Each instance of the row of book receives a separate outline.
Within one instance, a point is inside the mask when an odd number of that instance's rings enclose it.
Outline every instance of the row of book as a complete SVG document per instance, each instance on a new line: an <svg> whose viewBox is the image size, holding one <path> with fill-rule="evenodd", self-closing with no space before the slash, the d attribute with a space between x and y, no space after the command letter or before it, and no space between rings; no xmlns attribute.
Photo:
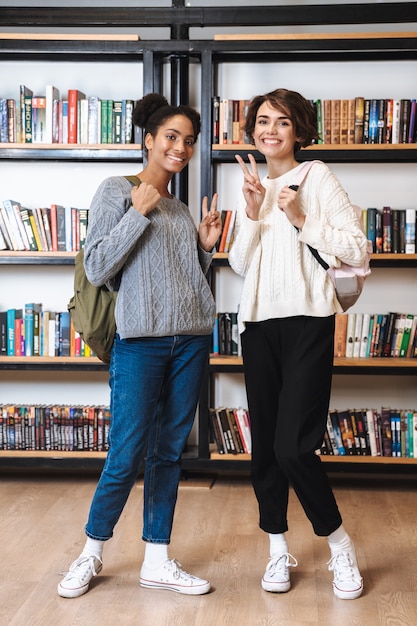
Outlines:
<svg viewBox="0 0 417 626"><path fill-rule="evenodd" d="M44 405L25 405L5 404L0 406L0 450L91 451L108 451L108 436L110 424L110 407L100 406Z"/></svg>
<svg viewBox="0 0 417 626"><path fill-rule="evenodd" d="M411 208L407 209L396 209L389 206L385 206L380 209L373 207L363 210L363 220L364 228L368 238L372 243L374 253L397 253L414 254L416 251L416 209Z"/></svg>
<svg viewBox="0 0 417 626"><path fill-rule="evenodd" d="M347 456L351 455L417 458L417 411L406 409L394 409L385 406L380 409L348 409L340 411L335 409L329 411L326 430L323 443L319 452L324 455Z"/></svg>
<svg viewBox="0 0 417 626"><path fill-rule="evenodd" d="M12 308L0 311L0 356L45 356L49 357L64 356L88 357L95 355L74 329L73 323L69 311L60 312L42 311L42 303L28 303L22 308Z"/></svg>
<svg viewBox="0 0 417 626"><path fill-rule="evenodd" d="M250 420L248 410L242 407L236 408L218 407L209 409L211 439L216 445L217 451L221 454L251 454L251 435Z"/></svg>
<svg viewBox="0 0 417 626"><path fill-rule="evenodd" d="M352 313L336 314L335 320L334 357L371 358L383 357L402 358L417 358L417 315L397 312L379 314L359 313Z"/></svg>
<svg viewBox="0 0 417 626"><path fill-rule="evenodd" d="M238 329L237 316L237 312L217 312L212 337L212 355L228 355L237 356L241 354L241 350L240 337Z"/></svg>
<svg viewBox="0 0 417 626"><path fill-rule="evenodd" d="M67 207L57 204L52 204L51 206L31 209L25 207L17 200L5 199L0 207L0 250L27 251L53 251L57 252L70 251L77 251L84 247L88 223L88 209L72 207Z"/></svg>
<svg viewBox="0 0 417 626"><path fill-rule="evenodd" d="M0 141L11 143L62 144L129 144L135 142L135 132L132 116L135 103L133 99L103 99L96 96L88 96L78 89L68 89L67 98L61 98L59 89L53 85L46 85L44 94L38 96L25 85L20 85L19 98L0 97Z"/></svg>
<svg viewBox="0 0 417 626"><path fill-rule="evenodd" d="M235 221L236 215L236 210L222 210L221 213L222 228L221 235L216 245L217 252L224 253L228 253L232 242Z"/></svg>
<svg viewBox="0 0 417 626"><path fill-rule="evenodd" d="M416 99L367 98L360 96L349 99L319 99L311 100L316 112L319 138L318 143L343 145L344 144L390 144L415 143L417 139L416 112ZM244 131L245 121L250 100L242 99L223 99L215 95L212 100L212 144L239 144L250 143Z"/></svg>

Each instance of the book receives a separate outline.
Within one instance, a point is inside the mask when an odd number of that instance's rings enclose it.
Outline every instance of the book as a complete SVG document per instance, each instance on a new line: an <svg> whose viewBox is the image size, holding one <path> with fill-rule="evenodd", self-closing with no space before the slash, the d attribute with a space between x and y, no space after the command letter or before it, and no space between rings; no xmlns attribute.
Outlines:
<svg viewBox="0 0 417 626"><path fill-rule="evenodd" d="M219 245L218 252L225 252L225 245L227 237L229 227L232 217L233 210L226 210L225 212L222 232Z"/></svg>
<svg viewBox="0 0 417 626"><path fill-rule="evenodd" d="M363 143L363 138L364 116L364 97L359 96L355 98L355 115L354 138L354 143L359 144Z"/></svg>
<svg viewBox="0 0 417 626"><path fill-rule="evenodd" d="M23 241L21 231L18 220L16 212L14 206L14 201L10 199L6 199L2 202L4 210L4 216L3 218L7 228L10 239L12 241L13 249L17 251L22 251L26 249L26 247Z"/></svg>
<svg viewBox="0 0 417 626"><path fill-rule="evenodd" d="M68 89L68 144L78 143L79 135L78 129L79 107L79 101L86 97L84 93L77 89Z"/></svg>
<svg viewBox="0 0 417 626"><path fill-rule="evenodd" d="M383 406L381 409L381 443L382 447L381 451L381 455L387 457L392 457L392 443L391 420L391 411L389 407Z"/></svg>
<svg viewBox="0 0 417 626"><path fill-rule="evenodd" d="M371 315L368 313L364 313L363 316L361 336L361 341L359 357L361 358L365 358L368 356L367 353L368 340L369 336Z"/></svg>
<svg viewBox="0 0 417 626"><path fill-rule="evenodd" d="M35 324L35 312L39 313L42 309L42 304L30 302L30 303L25 304L24 311L24 321L25 343L25 356L34 356L35 354L34 348Z"/></svg>
<svg viewBox="0 0 417 626"><path fill-rule="evenodd" d="M51 144L59 142L59 107L60 93L58 88L51 84L47 84L45 88L45 143Z"/></svg>
<svg viewBox="0 0 417 626"><path fill-rule="evenodd" d="M411 104L411 100L406 98L400 99L400 108L399 131L399 143L408 143L408 137L410 117Z"/></svg>
<svg viewBox="0 0 417 626"><path fill-rule="evenodd" d="M383 238L383 253L390 253L392 250L392 234L391 211L391 207L385 205L382 210L382 216Z"/></svg>
<svg viewBox="0 0 417 626"><path fill-rule="evenodd" d="M329 410L329 416L333 431L334 440L336 445L337 455L343 456L346 455L346 451L343 442L338 415L336 410Z"/></svg>
<svg viewBox="0 0 417 626"><path fill-rule="evenodd" d="M349 358L353 357L354 351L355 336L356 318L356 313L347 313L347 322L346 345L346 349L345 356Z"/></svg>
<svg viewBox="0 0 417 626"><path fill-rule="evenodd" d="M250 419L248 410L242 407L239 407L234 410L237 423L240 429L241 435L243 440L245 452L251 455L252 445Z"/></svg>
<svg viewBox="0 0 417 626"><path fill-rule="evenodd" d="M225 445L223 436L216 409L212 408L209 408L209 416L212 435L218 451L221 455L225 453Z"/></svg>
<svg viewBox="0 0 417 626"><path fill-rule="evenodd" d="M19 201L11 200L12 207L15 213L16 221L19 231L25 250L29 250L29 239L22 219L21 212L21 205Z"/></svg>
<svg viewBox="0 0 417 626"><path fill-rule="evenodd" d="M355 320L354 340L353 349L353 357L359 359L362 340L362 335L363 313L356 313Z"/></svg>
<svg viewBox="0 0 417 626"><path fill-rule="evenodd" d="M88 129L87 144L99 144L100 142L101 128L100 130L101 120L101 102L99 96L88 96Z"/></svg>
<svg viewBox="0 0 417 626"><path fill-rule="evenodd" d="M20 206L20 213L22 222L26 231L30 251L37 251L38 249L35 237L30 220L29 210L25 207Z"/></svg>
<svg viewBox="0 0 417 626"><path fill-rule="evenodd" d="M220 142L219 126L220 116L220 96L213 96L212 99L212 144L219 144Z"/></svg>
<svg viewBox="0 0 417 626"><path fill-rule="evenodd" d="M26 131L30 126L30 137L31 135L31 117L26 121L25 97L30 98L30 100L33 96L33 92L30 88L23 84L20 84L19 91L19 100L20 122L20 137L19 141L22 143L26 143Z"/></svg>
<svg viewBox="0 0 417 626"><path fill-rule="evenodd" d="M118 100L113 101L112 118L112 138L111 143L116 144L122 143L122 101Z"/></svg>
<svg viewBox="0 0 417 626"><path fill-rule="evenodd" d="M374 409L366 409L365 413L366 419L366 426L369 438L370 454L373 456L378 456L377 442L376 441L375 426Z"/></svg>
<svg viewBox="0 0 417 626"><path fill-rule="evenodd" d="M43 96L34 96L32 99L32 142L40 144L46 143L46 98Z"/></svg>
<svg viewBox="0 0 417 626"><path fill-rule="evenodd" d="M348 410L343 410L337 412L343 445L344 445L346 455L352 455L356 454L356 450L354 440L352 425L349 412Z"/></svg>
<svg viewBox="0 0 417 626"><path fill-rule="evenodd" d="M366 210L366 226L365 230L367 237L372 243L372 248L374 252L376 248L376 219L378 211L376 207L371 207Z"/></svg>
<svg viewBox="0 0 417 626"><path fill-rule="evenodd" d="M348 317L347 313L336 313L335 321L334 336L334 356L340 358L346 356L346 349L347 331Z"/></svg>
<svg viewBox="0 0 417 626"><path fill-rule="evenodd" d="M220 422L224 438L225 444L225 452L228 454L237 454L229 422L227 415L227 411L226 407L218 407L216 410L219 417Z"/></svg>
<svg viewBox="0 0 417 626"><path fill-rule="evenodd" d="M406 209L405 214L405 254L414 254L416 250L415 242L416 224L416 209Z"/></svg>
<svg viewBox="0 0 417 626"><path fill-rule="evenodd" d="M414 322L415 316L414 314L406 314L404 321L403 333L398 356L403 358L406 357L411 335L411 330Z"/></svg>
<svg viewBox="0 0 417 626"><path fill-rule="evenodd" d="M244 453L244 448L243 443L241 439L240 432L236 420L233 408L227 408L226 411L233 440L236 452L241 454Z"/></svg>
<svg viewBox="0 0 417 626"><path fill-rule="evenodd" d="M122 99L122 144L129 144L133 142L133 119L134 101L131 99Z"/></svg>

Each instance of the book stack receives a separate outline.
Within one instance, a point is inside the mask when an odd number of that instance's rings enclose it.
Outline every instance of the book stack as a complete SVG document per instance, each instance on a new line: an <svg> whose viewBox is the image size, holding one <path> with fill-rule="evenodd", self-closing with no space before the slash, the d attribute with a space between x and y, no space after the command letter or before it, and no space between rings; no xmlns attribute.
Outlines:
<svg viewBox="0 0 417 626"><path fill-rule="evenodd" d="M385 314L354 313L336 314L335 323L335 343L334 357L363 358L389 357L398 358L417 358L417 315L397 312L390 312Z"/></svg>
<svg viewBox="0 0 417 626"><path fill-rule="evenodd" d="M330 410L327 419L327 426L322 446L318 452L323 455L348 456L377 456L411 458L417 458L417 411L409 409L394 409L385 406L380 409L358 409Z"/></svg>
<svg viewBox="0 0 417 626"><path fill-rule="evenodd" d="M55 252L72 251L77 251L84 247L88 223L88 209L72 207L66 207L56 204L46 207L30 209L22 206L18 201L8 199L3 201L0 207L0 249L6 249L18 251L51 251Z"/></svg>
<svg viewBox="0 0 417 626"><path fill-rule="evenodd" d="M124 99L102 99L93 95L88 96L80 90L75 88L68 89L66 98L61 98L59 89L51 84L46 85L44 93L37 95L28 86L21 84L18 98L0 98L0 141L12 143L61 144L129 144L135 141L132 115L134 107L134 100L130 98Z"/></svg>
<svg viewBox="0 0 417 626"><path fill-rule="evenodd" d="M72 320L68 311L57 312L43 311L41 303L26 303L23 308L10 308L6 310L0 311L0 356L45 356L49 357L66 356L85 357L94 356L94 354L74 329Z"/></svg>
<svg viewBox="0 0 417 626"><path fill-rule="evenodd" d="M240 337L238 330L237 312L218 312L216 316L212 340L212 355L224 355L237 356L241 354Z"/></svg>
<svg viewBox="0 0 417 626"><path fill-rule="evenodd" d="M0 450L46 450L69 451L108 451L108 437L110 422L110 407L100 406L44 405L28 405L2 404L0 408Z"/></svg>
<svg viewBox="0 0 417 626"><path fill-rule="evenodd" d="M416 98L395 99L383 98L366 98L362 96L356 96L348 99L315 99L311 101L316 113L319 138L318 143L343 145L350 144L391 144L416 143L417 139L416 110ZM245 121L249 100L221 99L218 95L212 98L212 144L241 144L250 143L244 132Z"/></svg>
<svg viewBox="0 0 417 626"><path fill-rule="evenodd" d="M237 408L218 407L209 409L210 421L210 427L212 435L212 440L215 442L218 453L223 454L251 454L251 435L249 414L247 410L241 407Z"/></svg>

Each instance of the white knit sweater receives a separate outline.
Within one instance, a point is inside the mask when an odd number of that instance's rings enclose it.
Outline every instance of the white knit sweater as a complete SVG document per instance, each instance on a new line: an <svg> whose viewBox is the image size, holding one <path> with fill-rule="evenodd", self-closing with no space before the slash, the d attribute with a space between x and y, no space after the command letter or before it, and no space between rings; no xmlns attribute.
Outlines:
<svg viewBox="0 0 417 626"><path fill-rule="evenodd" d="M234 238L229 255L229 262L234 271L245 278L239 311L239 330L243 333L246 322L303 315L307 316L326 317L342 310L336 298L332 281L305 244L309 244L317 250L330 267L337 267L343 261L353 266L361 266L366 254L367 241L356 213L337 178L323 162L313 164L298 192L302 209L307 216L301 233L297 231L277 205L277 199L280 191L284 186L293 184L302 165L275 179L265 178L262 182L267 191L258 222L251 220L246 215L243 194L237 210Z"/></svg>

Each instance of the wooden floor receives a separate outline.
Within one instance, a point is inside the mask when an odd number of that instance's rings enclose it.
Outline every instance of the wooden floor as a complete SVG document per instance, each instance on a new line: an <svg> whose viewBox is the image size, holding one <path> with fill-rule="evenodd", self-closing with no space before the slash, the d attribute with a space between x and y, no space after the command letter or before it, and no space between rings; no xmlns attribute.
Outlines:
<svg viewBox="0 0 417 626"><path fill-rule="evenodd" d="M333 484L345 526L355 540L357 553L365 583L364 595L356 601L341 601L333 596L330 573L326 565L329 555L326 540L314 536L294 494L290 494L288 539L290 551L299 560L299 567L292 571L292 588L288 594L270 594L261 589L260 582L268 557L268 537L258 529L257 508L251 486L246 478L219 476L212 480L185 481L181 483L170 553L183 563L184 568L211 581L213 590L205 596L189 597L166 591L141 589L138 582L144 547L140 538L143 488L140 483L135 486L112 539L105 547L103 572L92 582L89 593L77 599L61 599L55 591L61 574L79 553L85 541L83 529L96 478L16 476L3 475L0 484L1 569L0 582L0 626L7 626L245 626L308 626L416 626L417 619L417 478L334 479Z"/></svg>

